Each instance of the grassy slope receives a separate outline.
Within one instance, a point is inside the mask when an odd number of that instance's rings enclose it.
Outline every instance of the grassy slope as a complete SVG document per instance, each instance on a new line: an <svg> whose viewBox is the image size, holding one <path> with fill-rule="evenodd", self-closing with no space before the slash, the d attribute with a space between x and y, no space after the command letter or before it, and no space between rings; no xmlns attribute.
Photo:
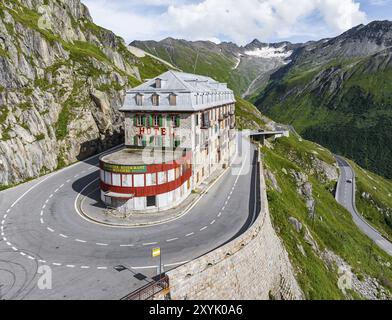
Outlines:
<svg viewBox="0 0 392 320"><path fill-rule="evenodd" d="M358 162L361 166L388 177L392 177L392 149L384 147L392 145L392 134L390 128L392 121L392 67L387 67L383 72L365 68L371 64L373 57L357 60L333 61L324 66L315 69L295 68L288 73L281 81L271 83L261 96L254 99L255 104L270 117L280 122L293 124L302 135L311 140L319 142L335 152L346 156ZM312 91L307 86L321 73L333 67L339 69L339 73L343 78L343 74L349 75L340 88L328 90ZM330 79L325 79L326 84ZM356 142L360 139L361 143Z"/></svg>
<svg viewBox="0 0 392 320"><path fill-rule="evenodd" d="M237 129L240 130L248 129L253 130L257 130L265 127L266 123L265 120L259 111L254 105L247 101L237 96L236 99L237 100L236 107L236 115Z"/></svg>
<svg viewBox="0 0 392 320"><path fill-rule="evenodd" d="M375 174L363 169L351 161L352 168L353 167L357 177L356 184L357 188L356 197L356 203L358 211L361 213L366 220L382 233L384 237L392 241L392 181L381 177ZM363 197L363 193L370 195L369 199L367 196Z"/></svg>
<svg viewBox="0 0 392 320"><path fill-rule="evenodd" d="M332 193L330 184L322 184L315 173L310 170L311 157L316 156L322 160L330 163L334 162L332 154L315 144L305 141L301 141L294 137L278 139L273 145L273 150L263 146L262 151L265 155L265 167L274 173L282 192L280 193L269 186L268 196L271 213L274 224L288 251L291 260L297 272L297 277L307 299L337 299L346 298L338 288L337 283L339 275L336 270L329 270L321 259L304 239L304 227L300 233L295 230L289 221L289 217L294 217L308 227L313 237L317 242L321 250L326 248L336 253L352 266L353 272L359 276L369 275L376 278L392 280L392 270L382 265L387 262L392 262L392 258L379 249L365 236L358 229L353 222L350 214L336 202ZM297 192L297 187L294 180L290 174L290 169L308 174L313 187L313 195L316 200L316 217L314 221L309 217L304 200ZM306 258L297 247L298 244L303 246L306 253ZM350 292L352 298L360 298L356 293ZM287 170L287 175L282 169Z"/></svg>

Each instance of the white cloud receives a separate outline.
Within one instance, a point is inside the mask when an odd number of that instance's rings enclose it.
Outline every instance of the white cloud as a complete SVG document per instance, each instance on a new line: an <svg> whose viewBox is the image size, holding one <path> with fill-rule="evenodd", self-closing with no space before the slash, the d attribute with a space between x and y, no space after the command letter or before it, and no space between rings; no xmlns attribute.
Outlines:
<svg viewBox="0 0 392 320"><path fill-rule="evenodd" d="M195 3L190 0L142 0L124 1L85 0L96 22L108 28L121 35L130 41L134 39L160 39L165 36L171 36L193 40L200 39L209 39L215 41L223 38L242 44L246 43L255 38L262 40L277 39L283 40L294 37L311 38L330 36L345 31L351 27L367 21L366 14L362 11L357 0L219 0L202 0ZM154 6L163 6L164 9L153 14L145 14L140 8L144 6L146 13L154 1ZM132 4L139 9L132 12ZM128 9L124 10L125 3Z"/></svg>

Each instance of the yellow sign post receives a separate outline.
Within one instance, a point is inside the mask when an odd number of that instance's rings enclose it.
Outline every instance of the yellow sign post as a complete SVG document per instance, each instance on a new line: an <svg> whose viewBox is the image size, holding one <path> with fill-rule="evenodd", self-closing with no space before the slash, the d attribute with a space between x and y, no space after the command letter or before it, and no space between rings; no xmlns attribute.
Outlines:
<svg viewBox="0 0 392 320"><path fill-rule="evenodd" d="M152 257L157 257L161 255L161 249L159 248L153 248L152 251Z"/></svg>
<svg viewBox="0 0 392 320"><path fill-rule="evenodd" d="M158 257L160 258L159 267L159 275L161 278L162 272L162 261L161 252L161 248L157 247L159 248L153 248L152 251L152 257L154 258Z"/></svg>

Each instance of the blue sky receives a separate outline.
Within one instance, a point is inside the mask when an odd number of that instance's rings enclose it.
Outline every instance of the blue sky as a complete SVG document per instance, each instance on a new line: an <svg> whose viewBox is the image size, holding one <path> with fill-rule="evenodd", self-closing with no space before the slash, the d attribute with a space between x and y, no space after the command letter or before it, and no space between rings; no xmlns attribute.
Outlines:
<svg viewBox="0 0 392 320"><path fill-rule="evenodd" d="M160 40L167 37L181 38L189 40L233 41L239 44L245 44L256 38L262 41L273 42L288 40L294 42L299 42L335 36L360 23L367 23L374 20L385 20L392 16L392 0L93 0L92 0L81 0L89 7L92 17L96 23L113 31L124 38L128 42L135 40Z"/></svg>

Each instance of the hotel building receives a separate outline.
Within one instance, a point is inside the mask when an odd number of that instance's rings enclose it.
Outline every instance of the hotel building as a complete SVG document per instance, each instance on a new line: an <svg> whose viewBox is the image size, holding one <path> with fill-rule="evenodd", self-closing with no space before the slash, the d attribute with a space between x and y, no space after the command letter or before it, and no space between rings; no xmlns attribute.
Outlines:
<svg viewBox="0 0 392 320"><path fill-rule="evenodd" d="M156 78L147 81L143 84L127 92L124 106L120 109L125 115L125 149L102 157L100 162L101 172L101 200L110 207L121 209L127 212L138 211L152 212L169 209L176 206L186 199L202 182L215 172L228 166L236 151L235 132L235 98L232 90L228 89L226 84L218 82L208 77L172 71L168 71Z"/></svg>

